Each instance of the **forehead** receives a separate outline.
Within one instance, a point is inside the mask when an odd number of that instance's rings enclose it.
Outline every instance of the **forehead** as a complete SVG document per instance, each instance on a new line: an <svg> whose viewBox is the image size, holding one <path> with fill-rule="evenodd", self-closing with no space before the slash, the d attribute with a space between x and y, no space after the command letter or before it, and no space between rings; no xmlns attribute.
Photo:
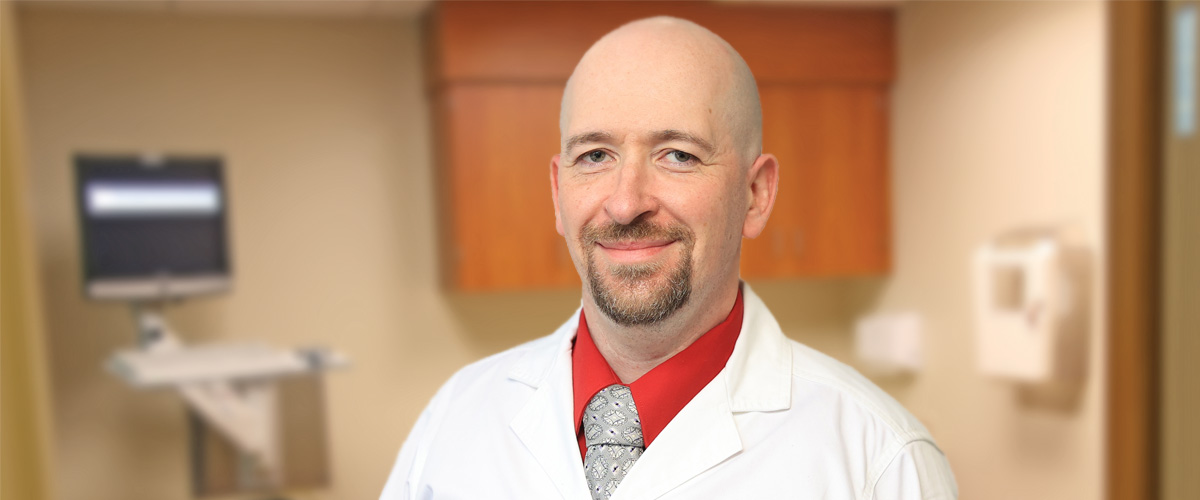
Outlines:
<svg viewBox="0 0 1200 500"><path fill-rule="evenodd" d="M722 125L728 121L723 110L728 101L730 67L721 47L710 44L659 38L618 40L600 44L587 54L576 69L563 103L562 130L564 137L591 131L603 131L618 136L662 130L682 130L717 142L722 134Z"/></svg>
<svg viewBox="0 0 1200 500"><path fill-rule="evenodd" d="M574 94L564 116L564 138L587 132L604 132L619 138L626 136L645 137L654 132L666 130L677 130L704 137L713 142L720 133L714 101L706 96L669 87L641 84L633 87L604 86L578 89Z"/></svg>

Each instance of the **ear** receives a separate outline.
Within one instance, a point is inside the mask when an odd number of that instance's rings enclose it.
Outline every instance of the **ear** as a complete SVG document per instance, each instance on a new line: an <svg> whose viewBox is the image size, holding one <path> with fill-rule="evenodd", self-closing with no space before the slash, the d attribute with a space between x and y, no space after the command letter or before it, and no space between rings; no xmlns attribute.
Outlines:
<svg viewBox="0 0 1200 500"><path fill-rule="evenodd" d="M560 155L556 154L551 158L550 165L550 179L555 219L556 230L560 235L565 236L564 229L560 212L558 185L558 175Z"/></svg>
<svg viewBox="0 0 1200 500"><path fill-rule="evenodd" d="M761 154L755 161L748 170L749 184L749 205L743 228L743 237L752 239L758 236L764 229L776 199L778 184L778 161L772 154Z"/></svg>

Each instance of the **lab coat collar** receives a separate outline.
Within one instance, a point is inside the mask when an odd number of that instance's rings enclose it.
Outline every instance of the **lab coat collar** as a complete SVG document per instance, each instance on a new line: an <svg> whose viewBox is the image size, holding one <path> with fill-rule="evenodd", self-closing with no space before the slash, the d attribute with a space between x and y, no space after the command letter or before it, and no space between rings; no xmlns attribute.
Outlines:
<svg viewBox="0 0 1200 500"><path fill-rule="evenodd" d="M555 368L565 368L558 365L563 354L567 354L566 367L567 375L570 379L570 356L582 308L580 308L548 338L532 342L521 357L513 366L508 375L510 379L527 385L535 389L543 385L552 374Z"/></svg>
<svg viewBox="0 0 1200 500"><path fill-rule="evenodd" d="M728 402L731 411L738 412L783 410L790 407L792 351L776 320L748 284L742 283L745 312L743 318L741 333L723 373L728 387ZM570 354L577 328L581 309L577 309L573 315L554 332L549 342L541 342L527 350L509 373L510 378L536 389L546 381L562 354ZM565 368L570 377L570 362L568 358Z"/></svg>
<svg viewBox="0 0 1200 500"><path fill-rule="evenodd" d="M745 308L741 333L724 371L727 379L730 411L737 413L743 412L784 410L790 407L792 375L792 350L790 342L784 335L778 323L762 301L747 284L742 283Z"/></svg>
<svg viewBox="0 0 1200 500"><path fill-rule="evenodd" d="M744 315L741 333L725 369L694 397L667 426L623 481L614 498L619 500L627 495L642 498L658 497L742 450L742 443L733 417L734 413L783 410L790 407L792 351L778 324L757 295L743 282ZM571 348L578 322L579 310L546 341L532 344L509 373L511 379L535 388L535 392L510 426L552 480L564 498L589 498L572 423Z"/></svg>
<svg viewBox="0 0 1200 500"><path fill-rule="evenodd" d="M571 350L574 337L573 327L578 324L579 310L545 342L535 341L514 366L509 375L511 379L535 388L534 394L509 425L511 429L534 457L564 499L590 500L574 429L571 360Z"/></svg>

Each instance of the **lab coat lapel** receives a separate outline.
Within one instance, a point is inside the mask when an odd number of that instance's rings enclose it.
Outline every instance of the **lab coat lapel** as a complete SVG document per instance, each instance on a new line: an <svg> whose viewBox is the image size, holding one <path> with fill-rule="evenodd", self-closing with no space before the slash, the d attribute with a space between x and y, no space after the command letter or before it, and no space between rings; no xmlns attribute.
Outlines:
<svg viewBox="0 0 1200 500"><path fill-rule="evenodd" d="M578 312L556 334L560 341L541 349L531 350L510 374L510 378L535 388L535 392L510 424L510 427L541 467L564 499L590 499L574 429L572 413L573 393L572 382L571 341L574 337L573 325L578 325Z"/></svg>
<svg viewBox="0 0 1200 500"><path fill-rule="evenodd" d="M728 404L724 376L719 375L704 388L677 414L652 443L623 480L613 496L613 500L657 498L728 458L742 449L742 444Z"/></svg>
<svg viewBox="0 0 1200 500"><path fill-rule="evenodd" d="M616 490L613 500L658 498L744 449L733 414L748 412L784 410L790 407L792 359L791 345L766 307L748 285L743 284L744 315L741 333L725 368L682 409L651 444Z"/></svg>

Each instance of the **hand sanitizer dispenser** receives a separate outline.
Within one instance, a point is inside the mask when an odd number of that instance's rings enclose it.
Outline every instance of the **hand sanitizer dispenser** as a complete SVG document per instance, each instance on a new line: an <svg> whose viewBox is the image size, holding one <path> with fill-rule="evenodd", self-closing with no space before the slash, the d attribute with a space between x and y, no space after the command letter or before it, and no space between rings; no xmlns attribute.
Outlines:
<svg viewBox="0 0 1200 500"><path fill-rule="evenodd" d="M1056 378L1062 371L1057 365L1062 357L1057 350L1075 348L1062 342L1073 310L1071 285L1063 246L1054 236L1040 235L992 242L978 249L973 260L974 297L979 368L983 373L1022 382L1044 382Z"/></svg>

